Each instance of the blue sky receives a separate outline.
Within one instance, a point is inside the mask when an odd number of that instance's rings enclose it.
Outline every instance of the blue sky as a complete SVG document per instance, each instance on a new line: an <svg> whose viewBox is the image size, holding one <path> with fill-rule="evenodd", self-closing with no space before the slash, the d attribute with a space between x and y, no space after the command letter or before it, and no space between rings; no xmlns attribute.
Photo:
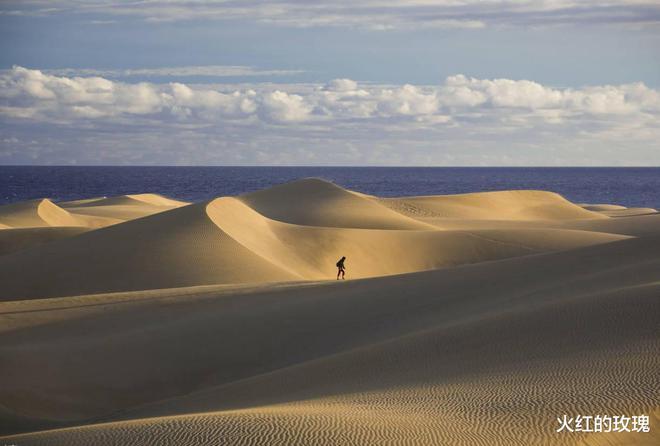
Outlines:
<svg viewBox="0 0 660 446"><path fill-rule="evenodd" d="M349 2L341 0L303 1L174 1L118 2L110 0L56 1L4 1L0 8L0 164L190 164L573 165L660 165L660 98L660 5L652 1L504 1L438 0Z"/></svg>

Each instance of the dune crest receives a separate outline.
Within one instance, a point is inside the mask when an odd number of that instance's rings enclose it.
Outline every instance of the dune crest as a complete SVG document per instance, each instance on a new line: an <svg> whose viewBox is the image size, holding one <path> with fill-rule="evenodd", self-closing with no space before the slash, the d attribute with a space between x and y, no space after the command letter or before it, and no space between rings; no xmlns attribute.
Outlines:
<svg viewBox="0 0 660 446"><path fill-rule="evenodd" d="M325 180L310 178L288 183L263 190L242 195L237 198L259 213L271 219L283 222L307 226L333 227L344 228L414 230L433 229L433 227L393 211L364 195L351 192Z"/></svg>
<svg viewBox="0 0 660 446"><path fill-rule="evenodd" d="M104 197L87 200L79 200L59 203L60 206L82 219L97 227L101 227L124 222L173 209L190 204L186 202L175 200L156 194L137 194L111 197Z"/></svg>
<svg viewBox="0 0 660 446"><path fill-rule="evenodd" d="M142 205L146 204L152 206L171 208L183 206L191 203L176 200L157 194L148 193L144 194L132 194L109 197L102 197L64 202L60 202L59 205L65 208L74 207L82 208L87 207L126 205Z"/></svg>

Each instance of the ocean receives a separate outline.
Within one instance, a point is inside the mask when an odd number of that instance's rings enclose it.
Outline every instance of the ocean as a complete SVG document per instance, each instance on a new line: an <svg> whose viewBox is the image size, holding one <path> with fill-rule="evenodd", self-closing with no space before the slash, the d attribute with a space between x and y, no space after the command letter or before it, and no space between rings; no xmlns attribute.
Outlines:
<svg viewBox="0 0 660 446"><path fill-rule="evenodd" d="M94 197L151 192L182 200L196 202L220 196L234 195L257 190L301 178L316 177L327 179L345 188L380 196L400 196L462 193L517 189L537 189L557 192L576 203L608 203L634 207L647 207L660 208L660 167L640 168L574 168L444 167L168 167L5 166L0 166L0 205L36 198L49 198L55 201L62 201Z"/></svg>

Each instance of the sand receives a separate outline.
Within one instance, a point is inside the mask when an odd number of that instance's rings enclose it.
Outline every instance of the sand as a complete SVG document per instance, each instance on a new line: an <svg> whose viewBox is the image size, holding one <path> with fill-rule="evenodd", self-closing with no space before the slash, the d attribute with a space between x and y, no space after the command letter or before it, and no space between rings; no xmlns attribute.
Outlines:
<svg viewBox="0 0 660 446"><path fill-rule="evenodd" d="M583 444L657 444L660 439L660 334L660 214L608 216L615 208L586 209L548 191L518 191L385 199L347 191L324 181L308 179L237 197L225 197L190 205L144 199L145 216L134 218L113 206L142 206L122 198L63 204L60 208L77 218L85 207L99 208L86 214L126 220L104 228L80 227L82 232L15 247L0 257L0 361L1 441L23 445L216 444L439 444L476 445ZM555 433L561 415L650 415L652 433ZM334 261L346 254L347 281L335 281ZM153 205L171 208L151 213Z"/></svg>

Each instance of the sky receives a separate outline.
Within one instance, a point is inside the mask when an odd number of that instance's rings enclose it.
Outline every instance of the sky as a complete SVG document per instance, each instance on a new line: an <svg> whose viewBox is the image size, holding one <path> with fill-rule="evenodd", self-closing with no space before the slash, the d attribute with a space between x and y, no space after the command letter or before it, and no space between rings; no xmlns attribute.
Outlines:
<svg viewBox="0 0 660 446"><path fill-rule="evenodd" d="M0 165L380 165L451 166L660 166L660 0L593 1L589 0L349 0L199 1L170 0L1 0L0 5Z"/></svg>

